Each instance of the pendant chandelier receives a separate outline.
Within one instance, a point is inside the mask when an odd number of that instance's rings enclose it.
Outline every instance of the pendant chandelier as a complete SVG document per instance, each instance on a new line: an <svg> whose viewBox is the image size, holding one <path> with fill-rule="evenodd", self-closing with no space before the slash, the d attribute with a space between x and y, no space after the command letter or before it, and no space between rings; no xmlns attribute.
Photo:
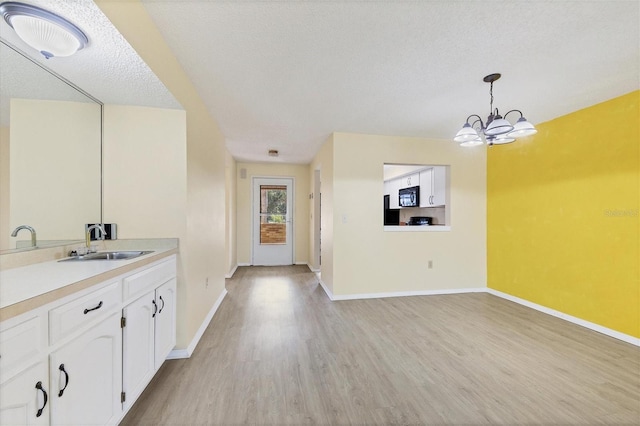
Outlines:
<svg viewBox="0 0 640 426"><path fill-rule="evenodd" d="M16 2L2 2L0 6L0 13L6 22L24 42L41 53L46 58L70 56L87 45L89 40L82 30L66 19L49 11L33 5Z"/></svg>
<svg viewBox="0 0 640 426"><path fill-rule="evenodd" d="M518 138L535 134L537 131L533 125L525 119L521 111L515 109L507 112L504 117L500 115L498 109L493 110L493 82L497 80L502 76L498 73L486 75L483 79L484 82L490 83L490 112L485 122L479 115L473 114L466 118L466 122L462 128L454 137L454 141L465 147L481 145L485 143L490 146L494 145L511 143ZM510 113L518 113L520 116L516 123L512 125L506 118Z"/></svg>

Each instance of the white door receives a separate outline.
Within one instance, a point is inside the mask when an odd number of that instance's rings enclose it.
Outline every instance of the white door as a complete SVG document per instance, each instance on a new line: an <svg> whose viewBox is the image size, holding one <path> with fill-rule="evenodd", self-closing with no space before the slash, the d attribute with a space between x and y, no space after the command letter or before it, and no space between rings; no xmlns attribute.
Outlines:
<svg viewBox="0 0 640 426"><path fill-rule="evenodd" d="M292 221L293 211L292 207L293 179L289 178L253 178L253 265L291 265L293 261L293 254Z"/></svg>
<svg viewBox="0 0 640 426"><path fill-rule="evenodd" d="M155 292L151 291L136 301L123 308L123 315L126 319L126 325L123 329L123 391L127 394L123 407L129 407L134 400L140 395L155 373L154 362L154 309Z"/></svg>
<svg viewBox="0 0 640 426"><path fill-rule="evenodd" d="M156 301L158 308L157 314L155 316L155 367L156 371L160 367L176 344L176 279L174 278L160 286L156 291Z"/></svg>
<svg viewBox="0 0 640 426"><path fill-rule="evenodd" d="M25 425L49 425L49 400L51 397L48 384L48 367L45 362L41 362L36 365L25 370L0 386L0 424L20 426Z"/></svg>
<svg viewBox="0 0 640 426"><path fill-rule="evenodd" d="M120 395L122 388L122 331L120 325L121 313L117 313L87 331L79 337L50 355L51 419L51 425L95 425L114 424L123 412Z"/></svg>

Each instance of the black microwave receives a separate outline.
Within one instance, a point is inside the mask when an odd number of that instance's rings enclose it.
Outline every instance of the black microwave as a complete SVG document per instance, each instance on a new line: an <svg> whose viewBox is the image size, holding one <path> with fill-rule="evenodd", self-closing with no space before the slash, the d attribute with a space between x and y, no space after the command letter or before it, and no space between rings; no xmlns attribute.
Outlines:
<svg viewBox="0 0 640 426"><path fill-rule="evenodd" d="M415 187L404 188L399 190L399 207L417 207L420 205L419 194L419 186L413 186Z"/></svg>

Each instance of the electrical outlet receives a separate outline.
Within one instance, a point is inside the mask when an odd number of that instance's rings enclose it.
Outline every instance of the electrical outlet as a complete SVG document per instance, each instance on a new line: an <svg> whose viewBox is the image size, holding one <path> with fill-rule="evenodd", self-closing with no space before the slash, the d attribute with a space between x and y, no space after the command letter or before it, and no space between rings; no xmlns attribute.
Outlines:
<svg viewBox="0 0 640 426"><path fill-rule="evenodd" d="M428 269L432 269L433 267L433 262L432 260L428 260Z"/></svg>

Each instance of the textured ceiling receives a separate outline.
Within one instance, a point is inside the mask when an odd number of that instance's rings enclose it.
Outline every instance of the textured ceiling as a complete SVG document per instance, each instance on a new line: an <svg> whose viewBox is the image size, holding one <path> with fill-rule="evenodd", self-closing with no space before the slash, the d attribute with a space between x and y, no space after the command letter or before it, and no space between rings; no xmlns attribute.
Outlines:
<svg viewBox="0 0 640 426"><path fill-rule="evenodd" d="M269 161L268 149L279 149L280 157L275 161L308 163L332 131L442 138L452 138L470 113L489 113L488 85L481 80L488 73L499 72L504 75L494 86L495 104L503 113L512 108L522 109L529 120L539 123L639 88L640 22L639 1L216 1L142 0L146 8L221 127L230 151L238 160Z"/></svg>
<svg viewBox="0 0 640 426"><path fill-rule="evenodd" d="M171 108L182 108L171 94L95 4L92 0L27 0L23 2L40 6L64 17L80 27L89 38L89 46L70 57L46 59L19 39L13 30L0 18L0 38L6 41L48 68L72 82L77 86L104 103ZM48 77L28 78L40 73L35 65L16 59L25 71L24 78L15 79L8 74L16 74L16 70L12 68L14 62L4 62L7 56L3 53L1 65L2 87L1 95L3 103L8 96L21 96L32 98L69 100L68 96L74 96L51 87L51 81ZM19 80L17 86L9 83L14 80ZM3 104L3 116L6 121L6 111Z"/></svg>
<svg viewBox="0 0 640 426"><path fill-rule="evenodd" d="M470 113L486 115L489 111L488 86L481 77L497 71L504 75L494 86L495 106L503 111L520 108L531 122L539 123L640 88L640 2L634 1L312 1L141 0L224 133L229 150L238 160L308 163L324 140L335 131L451 139ZM180 109L180 105L91 0L24 0L64 15L82 28L89 37L91 45L69 58L55 58L47 61L37 54L38 60L105 103L130 104ZM4 22L0 22L0 36L27 51ZM268 157L267 149L279 149L279 158Z"/></svg>

